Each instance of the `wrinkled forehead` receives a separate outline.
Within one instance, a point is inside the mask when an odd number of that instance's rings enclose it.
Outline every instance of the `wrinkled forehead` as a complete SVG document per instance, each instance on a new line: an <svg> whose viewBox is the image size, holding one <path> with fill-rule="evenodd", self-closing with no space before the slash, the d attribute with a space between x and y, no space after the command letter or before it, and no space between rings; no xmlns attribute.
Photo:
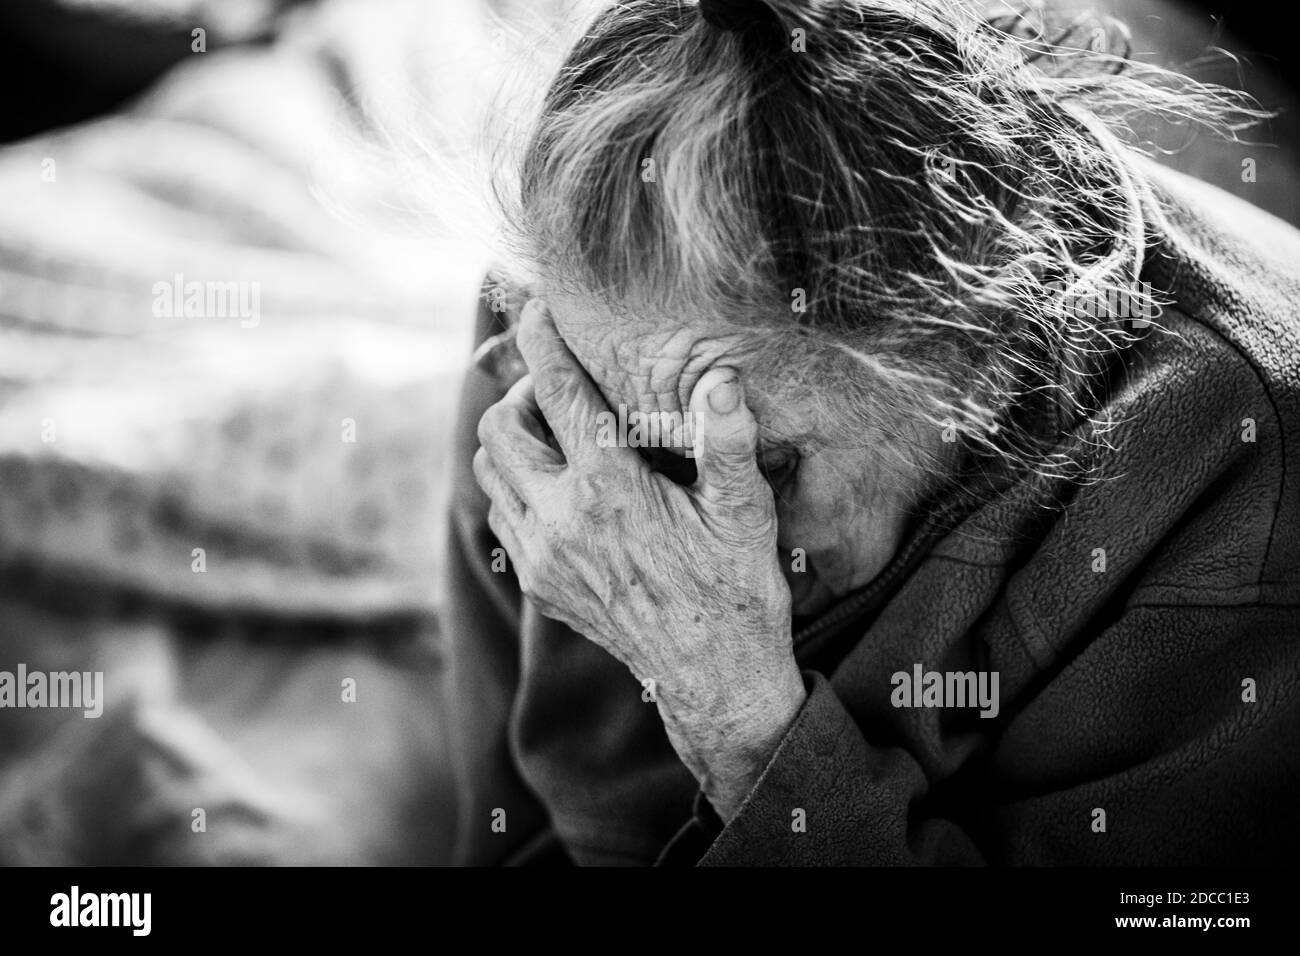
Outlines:
<svg viewBox="0 0 1300 956"><path fill-rule="evenodd" d="M757 373L763 364L762 335L700 312L671 314L665 309L637 309L613 305L574 293L547 290L543 294L560 334L613 408L621 404L644 412L686 412L695 383L713 366L727 363L743 373Z"/></svg>

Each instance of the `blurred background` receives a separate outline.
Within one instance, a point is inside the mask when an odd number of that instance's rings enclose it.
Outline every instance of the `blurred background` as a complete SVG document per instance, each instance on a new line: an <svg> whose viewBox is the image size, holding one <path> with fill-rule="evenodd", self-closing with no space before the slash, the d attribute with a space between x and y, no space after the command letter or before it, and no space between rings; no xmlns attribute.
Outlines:
<svg viewBox="0 0 1300 956"><path fill-rule="evenodd" d="M0 15L0 395L0 671L104 671L106 708L98 720L74 710L0 710L0 864L438 864L446 859L453 820L437 694L443 482L459 377L466 362L492 211L462 184L486 179L493 156L481 147L503 75L517 77L551 25L592 5L592 0L5 0ZM1173 164L1300 224L1296 67L1281 14L1262 3L1096 2L1130 23L1138 56L1251 92L1280 115L1238 143L1189 138L1185 130L1145 131ZM234 290L240 308L192 315L181 305L194 282ZM419 136L393 141L414 115Z"/></svg>

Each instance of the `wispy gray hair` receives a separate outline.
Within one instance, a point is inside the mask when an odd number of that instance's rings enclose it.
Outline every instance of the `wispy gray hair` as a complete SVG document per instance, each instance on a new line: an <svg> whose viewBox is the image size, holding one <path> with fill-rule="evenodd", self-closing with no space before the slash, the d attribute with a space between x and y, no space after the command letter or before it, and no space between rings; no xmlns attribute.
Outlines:
<svg viewBox="0 0 1300 956"><path fill-rule="evenodd" d="M1103 18L1075 18L1053 33L1037 6L991 14L955 0L770 0L750 28L728 33L707 23L693 2L625 0L599 13L555 76L522 153L507 205L522 257L549 280L622 305L673 314L707 313L780 338L799 337L804 355L849 355L871 373L843 384L854 428L898 435L900 420L924 428L952 428L977 460L1047 476L1087 472L1061 444L1062 433L1078 429L1100 443L1110 428L1092 387L1112 354L1134 336L1121 320L1061 303L1123 294L1141 314L1159 316L1158 302L1138 284L1144 238L1138 204L1145 187L1120 140L1135 112L1231 131L1254 117L1244 97L1128 60L1123 28Z"/></svg>

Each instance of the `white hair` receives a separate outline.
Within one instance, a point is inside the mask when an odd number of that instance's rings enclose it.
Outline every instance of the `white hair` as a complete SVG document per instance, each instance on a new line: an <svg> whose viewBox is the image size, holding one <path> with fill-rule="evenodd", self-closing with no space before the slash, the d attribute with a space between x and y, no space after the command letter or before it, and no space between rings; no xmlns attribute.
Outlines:
<svg viewBox="0 0 1300 956"><path fill-rule="evenodd" d="M1142 316L1159 317L1159 292L1140 285L1144 237L1137 203L1144 187L1118 138L1138 112L1232 131L1259 117L1244 96L1128 61L1123 29L1108 19L1078 18L1052 36L1038 7L989 16L958 0L768 0L745 29L723 30L705 21L694 4L665 0L626 0L604 9L574 46L551 84L505 195L517 253L537 273L599 299L676 314L699 310L774 337L789 356L847 355L867 370L859 382L846 377L840 419L848 432L901 434L906 425L953 429L979 462L1047 476L1067 473L1085 480L1088 469L1059 439L1076 429L1100 443L1110 428L1091 387L1110 355L1134 334L1106 310L1072 308L1068 303L1123 295ZM801 293L807 310L791 311Z"/></svg>

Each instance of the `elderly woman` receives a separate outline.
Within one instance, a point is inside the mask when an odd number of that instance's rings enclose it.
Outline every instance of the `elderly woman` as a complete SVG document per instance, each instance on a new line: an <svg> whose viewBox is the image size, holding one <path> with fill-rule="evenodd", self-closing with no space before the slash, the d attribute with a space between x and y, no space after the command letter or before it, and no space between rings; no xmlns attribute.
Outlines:
<svg viewBox="0 0 1300 956"><path fill-rule="evenodd" d="M1288 226L1210 187L1150 165L1111 134L1128 105L1222 123L1230 97L1171 77L1106 69L1118 60L1050 47L1014 17L984 21L956 3L867 0L628 1L598 16L551 83L518 176L517 346L529 374L513 383L473 369L466 382L454 501L448 632L461 861L663 864L1248 863L1284 859L1300 847L1295 817L1300 712L1300 236ZM508 329L516 311L507 297L480 311L480 341ZM658 415L657 448L608 431Z"/></svg>

